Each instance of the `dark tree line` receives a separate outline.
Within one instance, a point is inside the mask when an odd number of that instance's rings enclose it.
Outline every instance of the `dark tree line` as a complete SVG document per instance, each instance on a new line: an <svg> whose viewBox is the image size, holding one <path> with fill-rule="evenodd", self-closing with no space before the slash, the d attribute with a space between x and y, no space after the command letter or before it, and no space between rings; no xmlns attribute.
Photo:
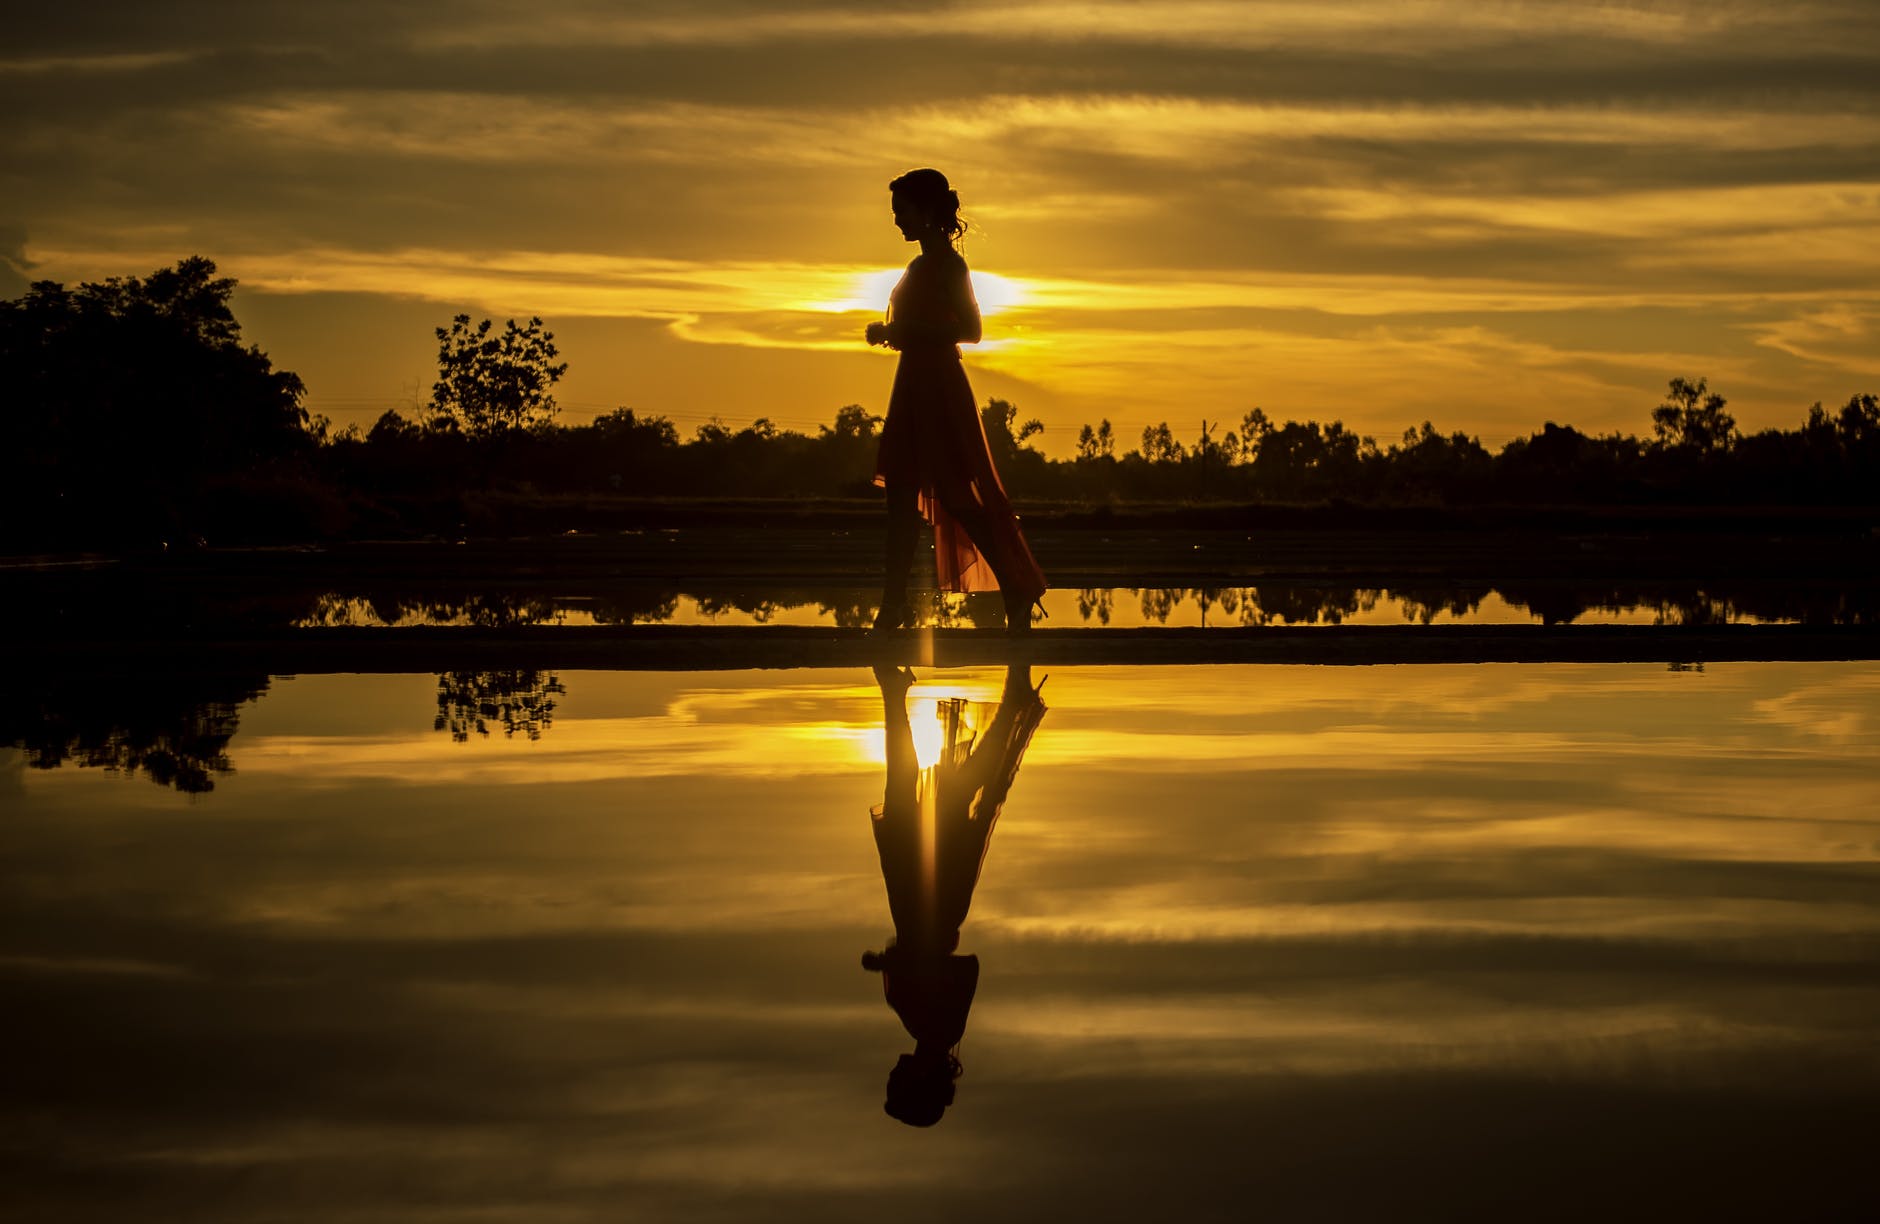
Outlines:
<svg viewBox="0 0 1880 1224"><path fill-rule="evenodd" d="M1814 404L1797 427L1742 434L1703 380L1672 379L1666 400L1652 414L1654 436L1592 435L1553 422L1492 452L1476 437L1423 423L1386 446L1335 421L1274 421L1258 408L1247 414L1240 429L1217 436L1210 427L1186 443L1165 423L1143 430L1140 446L1117 456L1108 422L1084 429L1086 444L1075 459L1051 460L1031 443L1043 429L1035 420L1019 425L1016 406L993 398L980 413L1005 482L1015 496L1036 501L1195 501L1471 505L1871 505L1880 482L1880 396L1858 393L1833 412ZM322 451L330 472L346 486L381 495L463 486L480 478L543 492L647 496L792 497L869 497L878 418L851 404L815 435L778 430L762 417L741 430L714 421L684 439L670 420L622 408L587 425L520 430L501 440L481 440L386 413L369 433L337 436Z"/></svg>
<svg viewBox="0 0 1880 1224"><path fill-rule="evenodd" d="M236 282L216 276L213 262L196 256L145 277L112 278L71 289L52 281L35 282L22 298L0 303L0 422L9 463L3 496L10 522L54 521L77 538L116 538L135 522L139 531L174 536L210 517L223 494L267 465L315 450L320 430L301 404L304 389L297 375L277 369L257 347L244 345L228 300Z"/></svg>
<svg viewBox="0 0 1880 1224"><path fill-rule="evenodd" d="M813 434L779 429L764 415L741 428L715 420L684 437L669 419L624 407L581 425L556 425L551 390L566 368L539 318L498 330L463 315L437 330L439 371L431 402L418 420L387 410L370 429L330 432L304 409L302 381L244 342L228 301L235 284L199 256L149 275L78 285L38 282L20 299L0 303L0 431L9 461L0 546L31 547L176 543L199 535L230 543L370 534L504 529L525 506L540 510L620 498L859 498L876 496L871 480L880 416L848 404ZM1796 427L1744 434L1705 379L1672 378L1662 403L1643 411L1652 435L1590 434L1553 422L1492 452L1477 438L1424 423L1384 446L1337 421L1277 420L1255 407L1232 428L1204 420L1186 437L1165 422L1143 429L1137 447L1123 451L1108 420L1079 430L1074 459L1050 460L1035 445L1045 427L995 398L980 411L989 444L1012 493L1023 500L1508 505L1872 505L1880 471L1880 397L1858 393L1834 410L1814 404Z"/></svg>
<svg viewBox="0 0 1880 1224"><path fill-rule="evenodd" d="M1880 396L1854 394L1835 412L1811 405L1798 428L1741 434L1720 395L1700 379L1673 378L1663 401L1651 411L1652 436L1592 435L1553 422L1492 452L1465 432L1442 433L1428 420L1386 446L1337 422L1274 421L1258 407L1245 415L1239 429L1217 437L1205 421L1193 443L1183 443L1165 423L1143 429L1140 448L1115 456L1107 423L1083 429L1077 458L1068 463L1030 462L1019 469L1029 480L1019 491L1030 496L1094 495L1309 503L1333 500L1383 504L1449 504L1608 505L1612 504L1799 505L1872 504L1880 465Z"/></svg>

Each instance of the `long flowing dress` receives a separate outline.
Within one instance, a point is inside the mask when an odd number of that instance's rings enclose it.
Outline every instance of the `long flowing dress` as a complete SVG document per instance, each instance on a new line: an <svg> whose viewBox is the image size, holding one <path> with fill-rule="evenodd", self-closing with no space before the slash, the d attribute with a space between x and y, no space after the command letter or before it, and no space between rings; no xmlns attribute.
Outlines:
<svg viewBox="0 0 1880 1224"><path fill-rule="evenodd" d="M1032 554L996 469L957 345L946 342L915 342L902 345L879 447L874 482L879 486L917 488L921 513L934 527L937 577L943 590L968 592L999 589L994 570L1004 572L1015 589L1006 592L1008 602L1033 602L1046 591L1046 580ZM888 321L957 326L948 283L968 275L963 258L951 253L916 256L890 296ZM985 539L973 539L961 524L963 517L986 523Z"/></svg>
<svg viewBox="0 0 1880 1224"><path fill-rule="evenodd" d="M937 761L923 768L918 760L904 693L883 691L887 779L883 803L870 808L871 821L896 936L882 964L884 995L911 1037L933 1049L948 1050L961 1041L980 972L977 956L955 954L993 831L1012 788L1027 749L1047 710L1036 687L1030 684L1028 671L1008 671L1000 702L980 731L969 726L966 701L952 698L939 706L944 730ZM984 718L988 705L972 702L976 722Z"/></svg>
<svg viewBox="0 0 1880 1224"><path fill-rule="evenodd" d="M887 783L883 802L869 811L896 934L896 946L915 955L951 952L957 943L983 866L992 831L1013 786L1025 753L1047 710L1036 687L1009 676L999 704L977 732L967 725L966 701L954 698L940 704L944 733L937 762L923 769L918 762L906 705L887 711L884 732L887 760ZM983 718L987 705L973 702L975 715Z"/></svg>

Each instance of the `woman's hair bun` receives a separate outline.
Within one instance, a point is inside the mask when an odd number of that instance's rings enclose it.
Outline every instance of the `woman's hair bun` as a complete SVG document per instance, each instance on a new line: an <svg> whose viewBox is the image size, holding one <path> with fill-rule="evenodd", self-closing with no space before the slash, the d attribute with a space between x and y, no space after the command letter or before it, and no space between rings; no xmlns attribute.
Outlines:
<svg viewBox="0 0 1880 1224"><path fill-rule="evenodd" d="M960 203L958 194L941 171L931 168L920 168L903 173L889 183L891 193L901 195L933 215L943 234L956 239L965 232L967 224L959 215Z"/></svg>

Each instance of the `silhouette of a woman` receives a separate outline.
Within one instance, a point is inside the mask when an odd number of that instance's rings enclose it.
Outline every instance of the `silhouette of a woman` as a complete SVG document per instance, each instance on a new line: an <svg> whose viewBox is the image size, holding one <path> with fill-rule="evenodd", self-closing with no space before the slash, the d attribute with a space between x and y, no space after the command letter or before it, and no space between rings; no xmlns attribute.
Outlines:
<svg viewBox="0 0 1880 1224"><path fill-rule="evenodd" d="M960 936L995 823L1045 708L1024 667L1009 667L997 711L976 736L966 724L967 702L956 699L941 703L944 732L938 760L923 770L917 760L906 700L912 672L879 666L875 673L883 695L887 778L883 803L870 811L896 938L884 951L863 953L862 966L882 974L885 997L916 1044L914 1052L900 1056L887 1081L885 1112L909 1125L928 1126L938 1121L954 1098L954 1082L961 1070L957 1054L978 980L979 958L957 953Z"/></svg>
<svg viewBox="0 0 1880 1224"><path fill-rule="evenodd" d="M917 168L890 182L894 221L905 239L922 248L892 293L886 321L868 324L867 343L896 349L900 355L879 447L874 481L886 490L889 517L882 604L874 626L883 631L912 624L906 589L922 515L934 526L937 576L945 591L1002 591L1009 633L1030 629L1032 608L1047 588L995 468L957 345L981 340L981 320L964 259L950 243L965 231L957 195L939 170Z"/></svg>

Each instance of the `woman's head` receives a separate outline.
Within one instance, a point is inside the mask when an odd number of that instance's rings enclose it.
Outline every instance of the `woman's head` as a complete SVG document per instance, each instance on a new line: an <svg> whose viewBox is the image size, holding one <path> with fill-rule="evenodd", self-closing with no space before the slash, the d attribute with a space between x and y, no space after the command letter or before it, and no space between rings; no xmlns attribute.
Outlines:
<svg viewBox="0 0 1880 1224"><path fill-rule="evenodd" d="M895 221L909 240L917 240L923 233L936 232L944 238L957 241L968 227L959 214L959 197L949 184L944 174L933 168L921 168L904 173L889 184Z"/></svg>
<svg viewBox="0 0 1880 1224"><path fill-rule="evenodd" d="M900 1055L888 1078L884 1106L886 1114L910 1126L927 1128L939 1122L956 1096L955 1080L961 1075L960 1063L950 1054L924 1057L917 1053Z"/></svg>

